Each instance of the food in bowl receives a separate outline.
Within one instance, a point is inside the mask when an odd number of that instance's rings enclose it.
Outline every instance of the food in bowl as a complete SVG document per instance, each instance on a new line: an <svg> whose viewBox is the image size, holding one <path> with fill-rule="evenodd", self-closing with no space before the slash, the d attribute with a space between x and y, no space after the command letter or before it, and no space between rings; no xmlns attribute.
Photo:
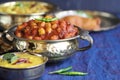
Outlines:
<svg viewBox="0 0 120 80"><path fill-rule="evenodd" d="M37 40L53 40L64 39L73 37L77 35L78 35L78 28L77 28L73 25L62 19L53 18L52 16L45 16L47 17L37 19L29 20L28 22L24 22L24 23L18 26L15 32L15 35L20 38L23 38Z"/></svg>
<svg viewBox="0 0 120 80"><path fill-rule="evenodd" d="M49 16L44 17L46 18L40 18L32 20L31 20L20 25L13 26L13 27L8 30L8 32L4 33L3 38L5 38L7 34L14 38L14 40L13 44L18 50L22 51L26 51L31 53L40 54L41 54L48 57L49 59L49 61L56 61L65 59L71 56L74 52L79 51L87 50L88 49L92 46L93 42L93 41L92 37L88 34L88 31L85 31L76 26L73 25L69 23L68 22L61 19L54 18ZM87 41L90 43L86 46L82 47L79 48L79 43L78 39L82 39ZM7 40L9 43L8 39Z"/></svg>
<svg viewBox="0 0 120 80"><path fill-rule="evenodd" d="M15 54L11 53L8 53L3 55L0 59L0 65L1 67L12 68L28 68L32 67L37 66L44 63L44 61L45 61L43 57L41 56L32 55L28 53L24 53L20 52L22 53L16 53L18 54L13 53Z"/></svg>
<svg viewBox="0 0 120 80"><path fill-rule="evenodd" d="M5 29L9 29L11 26L21 24L19 23L25 22L31 19L38 17L40 17L49 13L52 13L59 10L59 7L56 5L52 3L44 1L38 0L40 1L36 0L18 0L20 1L16 0L18 1L12 1L0 3L0 26L4 28Z"/></svg>
<svg viewBox="0 0 120 80"><path fill-rule="evenodd" d="M74 25L78 26L85 30L92 31L96 31L100 29L100 25L101 21L99 17L89 18L83 17L76 15L69 15L71 16L66 16L61 19L63 19L69 22Z"/></svg>
<svg viewBox="0 0 120 80"><path fill-rule="evenodd" d="M45 68L45 65L48 60L48 58L44 56L40 55L32 55L27 52L9 52L11 53L7 53L0 56L0 80L39 80L43 73Z"/></svg>
<svg viewBox="0 0 120 80"><path fill-rule="evenodd" d="M50 12L48 11L52 10L53 6L49 4L44 2L30 1L16 1L18 2L13 2L5 3L0 5L0 13L15 14L30 14L37 13L41 13Z"/></svg>

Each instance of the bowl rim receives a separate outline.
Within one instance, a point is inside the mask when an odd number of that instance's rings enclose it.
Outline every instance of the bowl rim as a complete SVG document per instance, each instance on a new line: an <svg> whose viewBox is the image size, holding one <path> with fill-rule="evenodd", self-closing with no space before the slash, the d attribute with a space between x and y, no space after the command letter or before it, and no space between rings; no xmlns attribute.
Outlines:
<svg viewBox="0 0 120 80"><path fill-rule="evenodd" d="M0 66L0 68L12 70L24 70L33 69L41 66L46 64L48 61L48 57L38 54L32 54L30 55L34 55L38 56L38 55L43 57L44 58L44 62L40 64L34 66L23 68L12 68ZM27 52L9 52L12 53L16 53L14 54L21 53L19 54L23 53L26 53L31 54ZM3 55L0 55L1 58Z"/></svg>
<svg viewBox="0 0 120 80"><path fill-rule="evenodd" d="M22 17L27 16L34 16L47 14L51 12L53 12L53 13L58 10L60 9L56 4L49 2L41 0L40 1L36 0L35 1L27 0L22 0L24 1L19 0L17 1L11 1L5 2L1 2L0 5L3 5L8 3L19 2L35 2L44 3L53 7L52 8L50 11L46 12L33 13L29 14L16 14L8 13L0 12L0 15L5 15L18 16L24 16Z"/></svg>

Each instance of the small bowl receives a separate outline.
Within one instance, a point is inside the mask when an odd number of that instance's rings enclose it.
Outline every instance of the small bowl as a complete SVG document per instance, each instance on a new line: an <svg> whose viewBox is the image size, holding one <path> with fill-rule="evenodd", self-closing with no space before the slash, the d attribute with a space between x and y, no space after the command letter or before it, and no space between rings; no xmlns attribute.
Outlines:
<svg viewBox="0 0 120 80"><path fill-rule="evenodd" d="M38 56L43 57L44 61L43 63L32 67L26 68L13 68L1 67L0 65L0 80L39 80L41 76L44 71L46 62L48 61L48 58L37 54L36 56ZM21 53L20 54L25 52L10 52L16 54L17 54Z"/></svg>

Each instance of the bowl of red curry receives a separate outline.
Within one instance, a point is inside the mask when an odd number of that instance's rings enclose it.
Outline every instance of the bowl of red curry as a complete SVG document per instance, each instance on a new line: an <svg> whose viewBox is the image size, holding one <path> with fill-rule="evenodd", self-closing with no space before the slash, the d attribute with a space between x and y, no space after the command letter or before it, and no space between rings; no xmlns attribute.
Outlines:
<svg viewBox="0 0 120 80"><path fill-rule="evenodd" d="M57 61L65 59L69 57L75 53L77 51L83 51L88 49L91 48L92 44L93 44L93 40L91 36L90 36L88 31L83 30L78 27L73 25L66 21L65 20L56 18L57 17L45 16L47 17L33 19L23 23L20 25L14 26L5 32L2 37L6 39L5 36L8 35L12 37L13 39L13 41L12 42L8 40L7 39L8 43L12 43L18 50L23 51L27 51L36 54L41 54L48 57L49 59L49 61ZM79 47L81 44L80 40L82 40L88 41L88 45L87 45L83 47Z"/></svg>

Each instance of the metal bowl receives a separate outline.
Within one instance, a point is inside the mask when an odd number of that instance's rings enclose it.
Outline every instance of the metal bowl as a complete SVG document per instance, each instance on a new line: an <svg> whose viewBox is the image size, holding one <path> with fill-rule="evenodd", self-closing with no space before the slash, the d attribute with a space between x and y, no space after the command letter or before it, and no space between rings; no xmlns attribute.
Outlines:
<svg viewBox="0 0 120 80"><path fill-rule="evenodd" d="M75 15L80 16L86 18L90 18L94 17L92 18L96 17L100 18L101 22L100 25L100 29L96 30L89 30L92 32L96 32L110 30L115 28L119 26L116 26L120 24L120 20L119 17L111 13L106 12L102 11L98 11L84 10L63 10L65 11L60 11L53 13L53 15L59 18L62 18L66 16Z"/></svg>
<svg viewBox="0 0 120 80"><path fill-rule="evenodd" d="M8 43L13 43L13 44L18 50L23 51L27 51L31 53L37 53L48 57L49 59L49 61L56 61L65 59L69 57L75 53L73 52L86 50L90 48L91 48L92 44L93 44L93 40L91 36L88 33L88 31L85 31L81 29L78 27L77 27L79 30L79 34L77 36L70 38L66 39L52 40L30 40L22 38L18 38L14 33L17 27L18 26L14 26L4 33L3 32L2 38L5 40L7 40ZM79 39L82 39L88 41L89 43L88 45L83 47L79 48L79 43L81 46ZM6 39L6 35L8 35L12 37L13 39L14 40L10 42L8 39Z"/></svg>
<svg viewBox="0 0 120 80"><path fill-rule="evenodd" d="M35 55L38 56L43 57L44 61L43 63L36 66L35 66L28 68L12 68L0 67L0 80L39 80L41 76L44 71L46 62L48 61L48 58L41 55ZM21 53L20 54L22 53L20 52L11 52L15 54Z"/></svg>
<svg viewBox="0 0 120 80"><path fill-rule="evenodd" d="M28 0L24 1L26 0L22 1L14 1L2 3L1 2L0 6L12 6L18 3L24 3L22 2L27 3L33 3L33 2L37 4L40 3L41 4L45 4L49 9L49 11L44 11L46 12L42 11L43 12L40 11L36 13L30 13L26 14L28 13L22 14L17 14L19 13L14 14L12 13L0 12L0 26L4 28L4 29L8 29L12 26L16 24L17 24L28 21L29 20L35 18L40 17L49 13L54 12L59 10L59 7L56 5L52 3L45 2L41 1L33 1L29 0L31 1Z"/></svg>

